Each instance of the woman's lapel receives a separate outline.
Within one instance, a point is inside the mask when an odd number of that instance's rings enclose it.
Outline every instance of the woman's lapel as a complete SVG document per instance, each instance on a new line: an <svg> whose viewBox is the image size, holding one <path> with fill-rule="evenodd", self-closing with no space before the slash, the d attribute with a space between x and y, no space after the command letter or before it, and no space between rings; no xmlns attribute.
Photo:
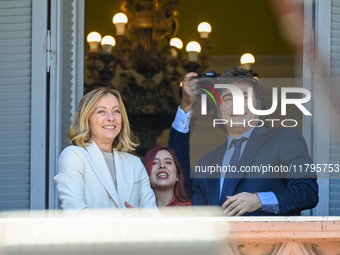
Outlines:
<svg viewBox="0 0 340 255"><path fill-rule="evenodd" d="M91 160L90 164L93 170L102 184L118 207L122 207L121 202L119 199L118 194L115 187L114 186L113 180L108 167L107 165L104 157L98 146L97 146L95 142L91 142L86 148L91 158ZM118 182L118 177L117 179L117 184Z"/></svg>

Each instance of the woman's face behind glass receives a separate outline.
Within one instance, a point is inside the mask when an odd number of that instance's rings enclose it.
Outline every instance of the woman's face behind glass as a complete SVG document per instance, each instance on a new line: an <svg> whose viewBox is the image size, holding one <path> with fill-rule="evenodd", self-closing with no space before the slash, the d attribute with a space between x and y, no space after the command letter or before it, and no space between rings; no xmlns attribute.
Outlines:
<svg viewBox="0 0 340 255"><path fill-rule="evenodd" d="M177 169L173 158L171 154L166 150L160 150L156 155L154 160L153 162L152 169L150 175L150 179L151 187L154 189L158 189L163 190L171 188L174 188L174 184L175 185L178 178Z"/></svg>

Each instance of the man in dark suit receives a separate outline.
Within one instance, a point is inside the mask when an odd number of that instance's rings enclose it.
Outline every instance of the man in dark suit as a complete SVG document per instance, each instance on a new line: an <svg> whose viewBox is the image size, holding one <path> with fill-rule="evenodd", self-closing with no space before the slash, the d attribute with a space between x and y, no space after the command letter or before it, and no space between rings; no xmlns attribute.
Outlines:
<svg viewBox="0 0 340 255"><path fill-rule="evenodd" d="M233 115L233 100L231 92L227 89L218 91L222 101L222 106L217 109L218 118L227 120L226 128L228 132L227 142L201 158L196 166L232 166L237 169L236 173L222 172L215 178L194 178L192 186L193 194L192 205L207 205L222 206L225 214L229 216L254 215L300 215L301 210L315 207L318 202L318 187L315 174L307 171L305 167L312 164L305 141L300 132L294 128L267 128L258 126L250 121L260 119L257 115L251 112L245 103L245 111L243 115ZM179 111L183 110L182 121L175 120L169 138L169 146L174 148L179 154L184 153L183 162L187 165L189 161L188 152L183 150L187 150L189 137L188 133L191 108L196 93L195 82L191 79L197 74L189 73L183 80L183 95ZM241 89L247 101L247 91L250 86L253 90L253 101L256 109L264 109L264 95L260 83L247 70L238 67L226 70L221 76L223 83L234 85ZM265 166L281 170L265 175L253 172L243 172L239 170L256 166L260 168ZM181 125L186 127L181 131Z"/></svg>

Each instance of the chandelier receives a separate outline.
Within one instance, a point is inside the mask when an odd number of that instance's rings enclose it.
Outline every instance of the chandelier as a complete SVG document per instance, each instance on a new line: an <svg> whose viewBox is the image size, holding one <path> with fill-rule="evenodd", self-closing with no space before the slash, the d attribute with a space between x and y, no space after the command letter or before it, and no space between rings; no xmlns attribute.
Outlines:
<svg viewBox="0 0 340 255"><path fill-rule="evenodd" d="M164 3L160 0L142 0L135 4L133 0L120 0L120 11L112 18L116 31L115 38L109 35L102 37L98 32L92 32L86 37L89 45L89 53L85 56L86 74L84 88L85 93L99 86L111 87L120 91L129 116L132 130L139 139L141 145L137 149L138 154L143 155L151 148L155 146L157 139L165 129L170 127L180 100L181 89L179 84L186 72L204 72L208 66L209 58L207 52L211 47L208 41L208 36L211 31L211 27L207 22L203 22L197 27L200 34L200 43L193 41L188 43L186 47L188 55L184 56L181 51L183 44L181 40L175 37L179 23L177 18L179 7L178 1L168 1ZM101 43L102 49L97 48Z"/></svg>

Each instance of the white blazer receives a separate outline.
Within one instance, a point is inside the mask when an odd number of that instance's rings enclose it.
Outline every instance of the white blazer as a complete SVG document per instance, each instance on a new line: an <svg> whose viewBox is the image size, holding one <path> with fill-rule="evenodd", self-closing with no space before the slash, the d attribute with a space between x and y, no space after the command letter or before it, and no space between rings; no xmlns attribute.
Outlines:
<svg viewBox="0 0 340 255"><path fill-rule="evenodd" d="M58 191L59 198L61 202L61 208L66 209L71 209L79 212L85 209L95 209L126 208L123 202L127 201L131 205L137 208L144 207L157 207L154 193L150 186L149 178L144 166L139 158L128 153L122 152L114 151L114 157L116 170L117 190L114 185L110 172L103 155L96 143L92 142L85 148L77 146L69 146L63 150L59 158L58 173L54 178Z"/></svg>

